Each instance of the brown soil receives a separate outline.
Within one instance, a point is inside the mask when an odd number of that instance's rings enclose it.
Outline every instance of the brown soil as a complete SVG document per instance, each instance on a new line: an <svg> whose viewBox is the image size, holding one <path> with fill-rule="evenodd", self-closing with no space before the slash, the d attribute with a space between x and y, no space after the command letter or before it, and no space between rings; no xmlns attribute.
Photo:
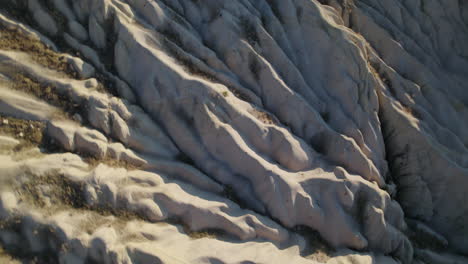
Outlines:
<svg viewBox="0 0 468 264"><path fill-rule="evenodd" d="M20 32L13 30L8 29L0 27L0 49L7 50L12 50L26 52L31 55L32 59L44 67L64 73L71 77L76 78L77 74L70 64L67 63L65 57L55 52L50 49L38 39L31 37L25 35Z"/></svg>
<svg viewBox="0 0 468 264"><path fill-rule="evenodd" d="M43 133L45 126L43 122L27 120L13 118L0 115L0 134L4 134L9 135L19 140L22 143L15 147L15 151L18 151L24 148L40 145L43 139Z"/></svg>

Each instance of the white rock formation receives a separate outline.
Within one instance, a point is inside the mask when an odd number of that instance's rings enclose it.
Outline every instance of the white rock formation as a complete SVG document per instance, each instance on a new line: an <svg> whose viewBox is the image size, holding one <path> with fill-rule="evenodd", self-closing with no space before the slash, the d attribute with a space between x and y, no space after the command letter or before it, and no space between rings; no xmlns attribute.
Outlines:
<svg viewBox="0 0 468 264"><path fill-rule="evenodd" d="M7 186L0 188L1 244L11 256L21 259L35 254L45 261L64 263L253 263L315 263L310 240L295 231L303 229L317 231L335 252L328 255L329 263L462 263L468 253L468 92L468 3L463 1L275 0L76 0L24 1L6 0L8 7L0 7L0 34L13 32L45 46L49 53L25 48L0 40L0 115L44 122L43 143L23 149L25 139L12 139L10 131L22 130L22 125L0 127L0 162L1 181ZM29 89L13 84L18 75L28 77L49 93ZM194 234L202 234L208 237L193 240ZM25 242L28 249L17 250Z"/></svg>

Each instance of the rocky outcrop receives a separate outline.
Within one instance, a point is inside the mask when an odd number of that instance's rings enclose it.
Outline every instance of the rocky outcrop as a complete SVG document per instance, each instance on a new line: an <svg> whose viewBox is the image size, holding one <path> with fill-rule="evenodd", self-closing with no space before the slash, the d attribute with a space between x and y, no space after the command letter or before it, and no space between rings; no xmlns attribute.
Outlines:
<svg viewBox="0 0 468 264"><path fill-rule="evenodd" d="M457 261L468 253L468 208L466 204L468 147L466 75L468 58L468 6L462 2L426 0L401 3L397 1L335 0L168 1L160 0L39 0L26 2L7 0L9 6L0 8L0 34L7 36L0 44L0 115L44 123L42 143L11 138L11 130L21 132L22 126L7 126L0 140L0 168L9 187L2 191L1 214L6 227L0 233L0 243L14 256L46 255L58 262L146 263L315 263L312 243L300 230L315 230L335 252L328 255L329 263L395 263L388 255L405 264L444 260ZM22 240L30 244L28 253L17 249ZM86 230L88 219L94 219L95 229ZM34 236L35 227L46 232ZM436 243L421 243L421 237ZM197 233L207 237L193 240Z"/></svg>

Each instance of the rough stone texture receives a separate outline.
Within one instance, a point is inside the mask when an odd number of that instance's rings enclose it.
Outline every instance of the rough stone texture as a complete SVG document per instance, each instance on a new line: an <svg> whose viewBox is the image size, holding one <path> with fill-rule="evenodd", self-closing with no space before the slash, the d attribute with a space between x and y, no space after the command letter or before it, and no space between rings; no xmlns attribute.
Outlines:
<svg viewBox="0 0 468 264"><path fill-rule="evenodd" d="M80 59L80 58L69 56L67 56L68 62L78 74L80 78L85 79L91 78L95 75L95 71L94 67Z"/></svg>
<svg viewBox="0 0 468 264"><path fill-rule="evenodd" d="M49 34L53 36L55 36L58 32L58 28L56 22L52 16L43 9L38 0L28 0L28 6L33 18L37 24L41 27L41 29L45 31Z"/></svg>
<svg viewBox="0 0 468 264"><path fill-rule="evenodd" d="M29 157L28 151L18 157L0 156L0 169L10 188L23 188L23 193L1 188L0 217L8 219L16 215L21 219L18 227L0 231L0 242L12 253L24 240L29 242L26 254L50 254L61 263L79 263L90 260L100 263L314 263L311 238L298 232L303 229L316 231L335 252L329 254L329 263L463 263L468 252L468 92L468 5L465 1L275 0L173 0L78 0L74 1L54 0L52 6L45 8L42 1L29 0L25 11L38 25L24 25L1 10L0 24L44 42L51 42L39 32L60 40L59 50L75 52L63 56L76 72L76 79L42 65L27 51L0 50L1 93L0 114L47 122L44 134L58 149L47 150L39 157ZM53 87L55 92L67 100L66 106L51 107L46 99L10 90L16 71ZM54 177L34 189L33 195L46 204L43 208L23 197L28 180ZM54 197L60 194L71 198L58 207L52 206ZM92 157L99 165L91 166L80 159ZM57 234L46 244L49 228ZM95 224L92 230L86 230L89 216ZM65 119L79 115L79 124ZM58 15L69 24L61 26ZM71 193L52 192L63 188ZM15 144L3 144L5 148L13 148ZM199 232L206 237L194 239ZM59 245L66 245L66 253Z"/></svg>

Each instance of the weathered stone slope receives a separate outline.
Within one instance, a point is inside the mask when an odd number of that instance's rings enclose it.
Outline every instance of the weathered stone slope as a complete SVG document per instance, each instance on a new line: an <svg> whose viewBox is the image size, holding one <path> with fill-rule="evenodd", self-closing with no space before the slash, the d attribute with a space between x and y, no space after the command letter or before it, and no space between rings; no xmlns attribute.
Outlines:
<svg viewBox="0 0 468 264"><path fill-rule="evenodd" d="M0 7L0 242L8 257L52 263L375 263L464 263L468 254L468 70L468 4L463 1L271 0L3 0Z"/></svg>

